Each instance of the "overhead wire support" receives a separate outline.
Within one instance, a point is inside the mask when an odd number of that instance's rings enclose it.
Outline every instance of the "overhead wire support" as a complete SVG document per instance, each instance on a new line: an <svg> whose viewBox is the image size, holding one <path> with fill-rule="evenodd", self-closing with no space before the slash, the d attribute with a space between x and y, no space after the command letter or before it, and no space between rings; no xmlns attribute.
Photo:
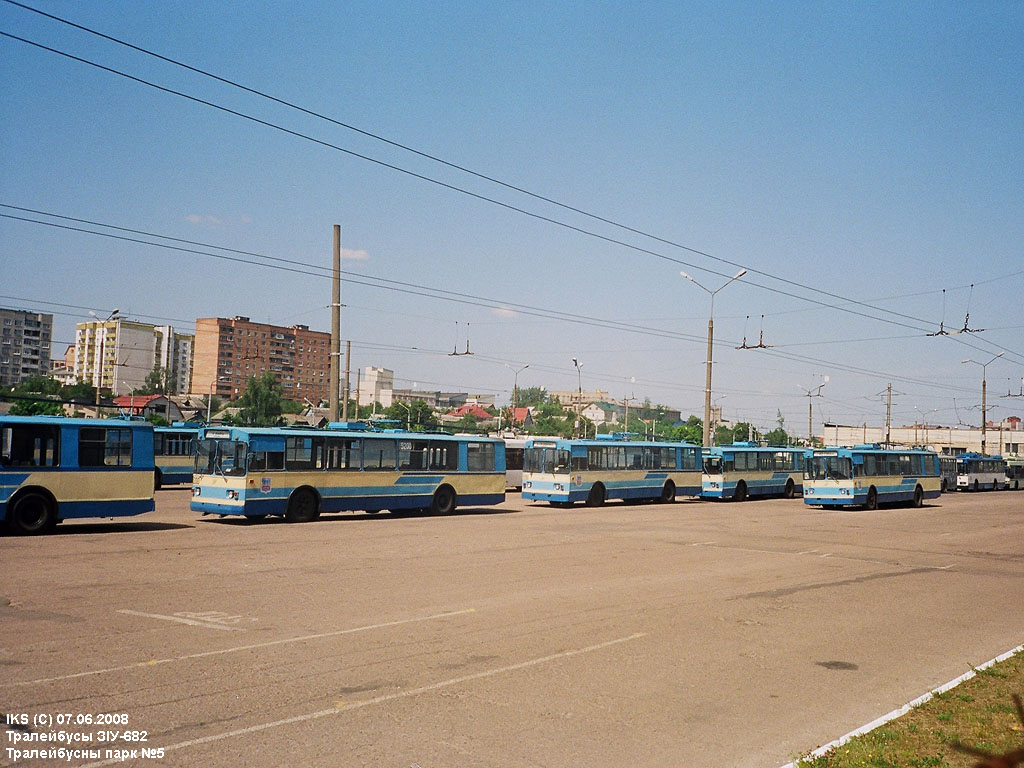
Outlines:
<svg viewBox="0 0 1024 768"><path fill-rule="evenodd" d="M756 345L747 345L746 332L745 329L742 344L734 348L741 350L766 349L774 348L774 345L765 345L763 341L763 324L765 315L761 314L761 325L759 337L759 343ZM749 315L747 315L747 320L749 320Z"/></svg>

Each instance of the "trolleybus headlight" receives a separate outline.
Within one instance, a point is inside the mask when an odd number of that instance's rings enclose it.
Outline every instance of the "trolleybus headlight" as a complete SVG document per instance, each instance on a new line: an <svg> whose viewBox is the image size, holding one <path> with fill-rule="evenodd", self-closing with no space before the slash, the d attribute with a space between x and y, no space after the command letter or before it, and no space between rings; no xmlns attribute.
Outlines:
<svg viewBox="0 0 1024 768"><path fill-rule="evenodd" d="M198 486L193 486L192 493L193 497L197 497L201 495L201 488Z"/></svg>
<svg viewBox="0 0 1024 768"><path fill-rule="evenodd" d="M814 493L814 489L812 488L806 488L805 491L807 495L813 495Z"/></svg>
<svg viewBox="0 0 1024 768"><path fill-rule="evenodd" d="M238 490L227 490L227 498L230 500L238 500Z"/></svg>

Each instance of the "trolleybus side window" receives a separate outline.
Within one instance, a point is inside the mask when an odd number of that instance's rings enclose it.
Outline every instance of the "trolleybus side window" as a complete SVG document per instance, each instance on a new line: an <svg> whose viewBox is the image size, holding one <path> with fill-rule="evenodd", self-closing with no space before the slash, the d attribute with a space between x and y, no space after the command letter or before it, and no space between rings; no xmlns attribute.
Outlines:
<svg viewBox="0 0 1024 768"><path fill-rule="evenodd" d="M284 469L284 451L258 450L260 451L250 451L249 468L250 471L279 471Z"/></svg>
<svg viewBox="0 0 1024 768"><path fill-rule="evenodd" d="M25 424L4 427L2 431L2 450L0 450L0 465L16 467L50 467L59 466L59 428L48 425Z"/></svg>
<svg viewBox="0 0 1024 768"><path fill-rule="evenodd" d="M327 438L327 469L332 470L360 470L362 465L362 445L360 439Z"/></svg>
<svg viewBox="0 0 1024 768"><path fill-rule="evenodd" d="M490 442L480 443L471 442L467 444L467 471L495 471L495 444Z"/></svg>
<svg viewBox="0 0 1024 768"><path fill-rule="evenodd" d="M324 438L315 437L288 436L285 442L285 461L287 469L291 471L311 470L324 468Z"/></svg>
<svg viewBox="0 0 1024 768"><path fill-rule="evenodd" d="M127 429L96 427L82 427L79 434L79 466L84 467L117 466L131 466L131 430Z"/></svg>
<svg viewBox="0 0 1024 768"><path fill-rule="evenodd" d="M368 438L364 441L363 452L364 469L376 471L383 470L393 472L396 468L396 444L394 439Z"/></svg>
<svg viewBox="0 0 1024 768"><path fill-rule="evenodd" d="M682 470L696 470L698 467L698 455L699 449L695 448L682 448Z"/></svg>

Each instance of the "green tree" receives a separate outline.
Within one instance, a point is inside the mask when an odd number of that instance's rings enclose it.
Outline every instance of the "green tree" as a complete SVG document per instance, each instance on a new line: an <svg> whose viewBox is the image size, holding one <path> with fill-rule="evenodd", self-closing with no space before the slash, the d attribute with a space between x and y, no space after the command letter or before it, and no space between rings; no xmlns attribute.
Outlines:
<svg viewBox="0 0 1024 768"><path fill-rule="evenodd" d="M51 415L64 415L64 410L62 405L59 401L43 398L38 399L18 399L13 403L9 412L11 415L26 416Z"/></svg>
<svg viewBox="0 0 1024 768"><path fill-rule="evenodd" d="M790 445L791 439L787 432L782 427L777 427L764 435L764 438L770 446L779 446L784 447Z"/></svg>
<svg viewBox="0 0 1024 768"><path fill-rule="evenodd" d="M157 365L148 373L143 386L134 389L132 393L140 395L146 395L165 394L166 370L162 367Z"/></svg>
<svg viewBox="0 0 1024 768"><path fill-rule="evenodd" d="M96 389L92 384L85 382L77 382L77 383L65 386L61 388L61 396L66 400L72 400L91 403L95 402L96 394Z"/></svg>
<svg viewBox="0 0 1024 768"><path fill-rule="evenodd" d="M534 407L544 405L547 401L547 391L542 387L530 387L528 388L518 388L515 397L517 407Z"/></svg>
<svg viewBox="0 0 1024 768"><path fill-rule="evenodd" d="M478 418L471 414L465 414L453 425L457 431L462 432L474 433L479 431L479 422Z"/></svg>
<svg viewBox="0 0 1024 768"><path fill-rule="evenodd" d="M243 393L237 402L239 408L238 419L244 426L273 426L281 423L282 405L282 393L281 388L272 373L268 372L258 378L254 377L250 378Z"/></svg>
<svg viewBox="0 0 1024 768"><path fill-rule="evenodd" d="M731 427L723 425L716 426L714 433L714 441L716 445L731 444L733 441L733 431Z"/></svg>
<svg viewBox="0 0 1024 768"><path fill-rule="evenodd" d="M11 389L13 394L33 394L58 395L61 390L61 384L51 377L35 375L24 380Z"/></svg>

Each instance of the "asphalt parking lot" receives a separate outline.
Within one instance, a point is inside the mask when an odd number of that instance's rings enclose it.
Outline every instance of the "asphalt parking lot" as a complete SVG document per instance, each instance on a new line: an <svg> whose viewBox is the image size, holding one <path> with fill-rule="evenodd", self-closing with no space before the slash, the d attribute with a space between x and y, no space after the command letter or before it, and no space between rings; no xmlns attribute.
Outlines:
<svg viewBox="0 0 1024 768"><path fill-rule="evenodd" d="M861 725L1024 641L1024 492L948 495L925 507L839 512L805 507L800 501L692 502L562 510L524 503L513 493L502 507L461 510L448 517L332 516L303 525L202 518L188 511L188 489L158 491L157 512L127 521L62 524L51 537L0 537L0 687L4 711L31 717L13 733L72 731L91 736L101 759L21 759L21 765L108 765L105 749L164 749L164 756L129 759L131 765L230 766L778 766ZM70 725L39 725L38 714L72 718ZM0 764L14 764L10 726ZM103 730L120 732L115 743L96 743ZM116 714L116 723L97 725L102 714Z"/></svg>

